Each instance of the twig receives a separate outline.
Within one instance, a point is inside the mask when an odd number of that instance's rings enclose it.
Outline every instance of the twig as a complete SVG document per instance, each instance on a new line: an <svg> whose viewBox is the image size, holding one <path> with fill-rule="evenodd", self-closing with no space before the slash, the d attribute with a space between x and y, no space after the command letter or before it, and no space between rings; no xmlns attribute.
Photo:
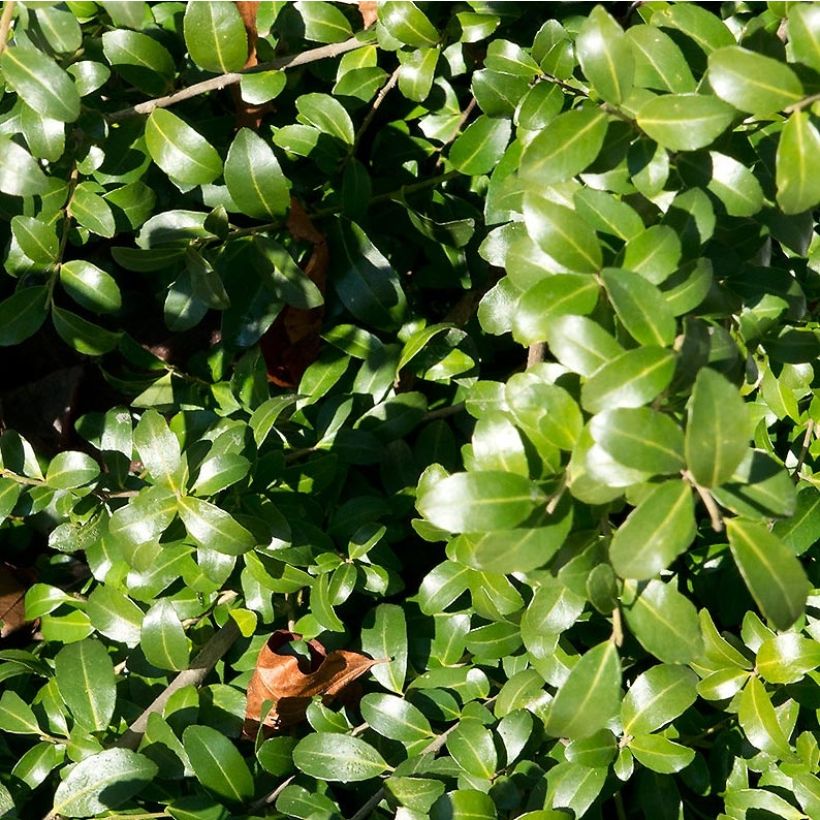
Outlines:
<svg viewBox="0 0 820 820"><path fill-rule="evenodd" d="M252 813L266 807L275 802L275 801L285 788L295 779L296 775L294 774L289 776L270 792L258 800L251 804L250 809Z"/></svg>
<svg viewBox="0 0 820 820"><path fill-rule="evenodd" d="M422 416L422 421L430 421L436 419L447 417L460 413L465 409L465 402L460 402L455 404L429 411Z"/></svg>
<svg viewBox="0 0 820 820"><path fill-rule="evenodd" d="M690 472L687 470L682 473L684 479L696 490L709 514L712 528L716 532L721 532L724 528L722 516L718 507L709 491L697 483Z"/></svg>
<svg viewBox="0 0 820 820"><path fill-rule="evenodd" d="M527 369L528 369L544 361L545 349L545 344L542 342L538 342L529 346L527 357Z"/></svg>
<svg viewBox="0 0 820 820"><path fill-rule="evenodd" d="M134 749L138 746L147 726L148 719L151 714L161 712L171 695L185 686L199 686L218 661L230 648L241 635L239 628L233 619L229 618L223 627L209 639L194 659L188 669L180 672L166 688L131 725L116 743L117 747Z"/></svg>
<svg viewBox="0 0 820 820"><path fill-rule="evenodd" d="M0 16L0 54L5 49L14 12L15 0L5 0L3 7L2 16Z"/></svg>
<svg viewBox="0 0 820 820"><path fill-rule="evenodd" d="M187 87L169 95L152 99L107 115L108 121L117 121L144 114L149 114L157 108L165 108L193 97L239 83L243 76L268 70L282 70L337 56L365 45L363 41L355 37L339 43L331 44L308 50L299 54L282 57L240 71L226 73Z"/></svg>
<svg viewBox="0 0 820 820"><path fill-rule="evenodd" d="M820 101L820 93L815 93L792 104L783 109L783 114L790 114L801 110L806 107L811 105L815 102Z"/></svg>
<svg viewBox="0 0 820 820"><path fill-rule="evenodd" d="M806 429L797 463L793 471L792 478L794 483L798 483L800 479L800 471L806 460L815 430L815 421L809 418Z"/></svg>
<svg viewBox="0 0 820 820"><path fill-rule="evenodd" d="M355 135L353 144L348 155L352 156L353 152L372 121L377 111L390 91L394 88L398 81L401 66L400 64L392 73L379 91L370 108Z"/></svg>
<svg viewBox="0 0 820 820"><path fill-rule="evenodd" d="M612 612L612 626L611 639L616 647L622 647L624 638L621 612L619 606L616 606Z"/></svg>

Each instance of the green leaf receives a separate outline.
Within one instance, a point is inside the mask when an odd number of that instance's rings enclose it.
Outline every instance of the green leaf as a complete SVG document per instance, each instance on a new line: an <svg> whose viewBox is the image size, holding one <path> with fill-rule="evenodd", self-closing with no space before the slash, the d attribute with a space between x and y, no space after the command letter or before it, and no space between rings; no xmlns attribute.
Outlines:
<svg viewBox="0 0 820 820"><path fill-rule="evenodd" d="M470 576L472 571L469 567L450 561L446 561L437 566L426 575L420 586L418 595L419 607L424 614L430 615L443 611L468 588Z"/></svg>
<svg viewBox="0 0 820 820"><path fill-rule="evenodd" d="M225 453L206 458L201 464L192 491L201 495L214 495L224 489L242 480L248 473L250 469L250 463L246 457L235 453Z"/></svg>
<svg viewBox="0 0 820 820"><path fill-rule="evenodd" d="M608 125L607 115L599 108L587 107L561 113L540 131L526 147L520 161L519 174L527 189L535 192L542 191L545 186L568 180L587 169L597 157L602 148Z"/></svg>
<svg viewBox="0 0 820 820"><path fill-rule="evenodd" d="M406 299L396 272L387 260L359 226L346 220L339 220L330 225L329 238L331 250L331 264L334 271L333 285L340 299L348 310L358 319L381 330L394 330L402 320L407 308Z"/></svg>
<svg viewBox="0 0 820 820"><path fill-rule="evenodd" d="M264 770L274 775L281 776L287 775L293 770L292 753L293 749L296 744L296 738L290 737L275 737L264 741L256 752L257 760Z"/></svg>
<svg viewBox="0 0 820 820"><path fill-rule="evenodd" d="M143 612L133 601L121 592L106 584L97 586L89 595L87 612L92 625L98 632L115 641L122 642L131 647L138 646L140 639L140 634L143 618Z"/></svg>
<svg viewBox="0 0 820 820"><path fill-rule="evenodd" d="M796 633L788 632L765 640L758 649L755 666L759 675L769 683L794 683L802 679L807 673L820 667L820 642L805 638Z"/></svg>
<svg viewBox="0 0 820 820"><path fill-rule="evenodd" d="M100 471L97 462L87 454L77 451L63 451L55 456L50 463L46 476L46 482L52 487L59 489L73 489L95 481L99 477Z"/></svg>
<svg viewBox="0 0 820 820"><path fill-rule="evenodd" d="M623 252L622 268L638 273L650 282L657 285L663 282L677 269L681 256L681 241L673 228L663 225L653 225L628 241Z"/></svg>
<svg viewBox="0 0 820 820"><path fill-rule="evenodd" d="M27 196L45 193L49 186L49 180L28 151L6 136L0 136L0 156L4 157L0 168L0 192L14 196Z"/></svg>
<svg viewBox="0 0 820 820"><path fill-rule="evenodd" d="M177 483L181 462L181 450L178 439L171 431L162 415L152 407L143 413L133 432L133 442L140 459L153 480L174 489Z"/></svg>
<svg viewBox="0 0 820 820"><path fill-rule="evenodd" d="M638 676L630 687L623 701L621 712L624 733L628 735L643 734L656 731L679 716L697 700L696 686L698 677L686 666L662 664L653 666Z"/></svg>
<svg viewBox="0 0 820 820"><path fill-rule="evenodd" d="M692 5L688 4L681 6L676 5L666 9L653 20L654 24L679 30L693 40L701 50L708 54L717 49L730 45L734 42L734 35L721 19L706 9Z"/></svg>
<svg viewBox="0 0 820 820"><path fill-rule="evenodd" d="M47 315L46 307L48 296L48 289L44 286L36 286L18 290L8 298L0 302L0 346L7 346L16 345L33 335L42 325Z"/></svg>
<svg viewBox="0 0 820 820"><path fill-rule="evenodd" d="M692 392L685 436L685 453L687 465L697 483L705 487L717 486L730 479L748 449L747 414L745 403L734 386L723 376L709 368L702 368L698 373Z"/></svg>
<svg viewBox="0 0 820 820"><path fill-rule="evenodd" d="M80 305L96 313L110 313L118 311L121 307L121 296L119 288L113 277L92 263L82 260L73 260L61 264L60 269L60 282L68 294Z"/></svg>
<svg viewBox="0 0 820 820"><path fill-rule="evenodd" d="M649 345L625 352L601 367L582 386L581 399L583 407L590 412L597 413L606 409L624 407L640 407L658 396L671 382L675 366L675 355L669 350Z"/></svg>
<svg viewBox="0 0 820 820"><path fill-rule="evenodd" d="M643 104L637 114L637 123L646 134L663 146L674 151L692 151L707 146L725 131L735 117L735 112L731 107L716 97L694 94L669 94L655 97Z"/></svg>
<svg viewBox="0 0 820 820"><path fill-rule="evenodd" d="M15 692L7 689L0 698L0 730L15 734L31 734L38 735L42 733L34 713L29 705Z"/></svg>
<svg viewBox="0 0 820 820"><path fill-rule="evenodd" d="M69 212L77 221L81 225L93 233L108 238L113 237L116 227L113 213L107 202L95 192L93 186L81 183L75 190L69 204Z"/></svg>
<svg viewBox="0 0 820 820"><path fill-rule="evenodd" d="M263 139L247 128L242 128L238 132L228 152L224 170L225 182L232 199L244 214L258 218L281 216L287 212L290 202L290 183L284 175L273 152Z"/></svg>
<svg viewBox="0 0 820 820"><path fill-rule="evenodd" d="M379 604L365 620L361 632L361 641L362 651L377 659L390 659L388 663L381 663L372 667L370 673L384 687L399 694L403 693L407 668L408 642L407 628L404 610L396 604Z"/></svg>
<svg viewBox="0 0 820 820"><path fill-rule="evenodd" d="M697 613L691 601L679 592L672 583L665 584L658 580L651 580L646 584L632 603L624 609L624 613L628 627L646 650L665 663L688 663L699 657L703 650L703 643Z"/></svg>
<svg viewBox="0 0 820 820"><path fill-rule="evenodd" d="M221 732L209 726L193 725L186 728L183 733L183 744L197 779L210 791L231 803L242 804L250 800L254 794L254 783L252 775L245 760L230 739Z"/></svg>
<svg viewBox="0 0 820 820"><path fill-rule="evenodd" d="M788 33L789 43L793 56L796 61L812 68L816 71L820 71L820 13L816 7L811 4L793 4L788 11Z"/></svg>
<svg viewBox="0 0 820 820"><path fill-rule="evenodd" d="M352 121L344 106L336 99L328 94L310 93L298 97L296 101L299 122L315 127L320 131L333 137L337 138L347 145L354 145L354 129Z"/></svg>
<svg viewBox="0 0 820 820"><path fill-rule="evenodd" d="M198 498L184 497L179 499L178 507L180 516L190 536L200 545L227 555L240 555L252 549L257 544L255 536L241 525L228 513L215 505Z"/></svg>
<svg viewBox="0 0 820 820"><path fill-rule="evenodd" d="M149 35L123 29L105 32L102 36L103 52L110 65L119 67L119 73L142 90L150 94L160 94L167 88L175 73L176 67L172 56L166 47Z"/></svg>
<svg viewBox="0 0 820 820"><path fill-rule="evenodd" d="M6 80L23 100L35 111L44 116L64 122L72 122L80 116L80 99L72 79L54 60L33 47L13 46L5 49L0 58L0 67Z"/></svg>
<svg viewBox="0 0 820 820"><path fill-rule="evenodd" d="M711 491L715 499L721 504L741 516L760 519L775 516L790 516L794 513L796 504L796 495L793 482L787 471L773 458L758 450L747 450L743 460L733 475L731 481Z"/></svg>
<svg viewBox="0 0 820 820"><path fill-rule="evenodd" d="M729 156L714 151L709 154L711 161L711 179L706 188L720 199L729 215L739 217L749 217L760 211L764 203L764 196L762 188L756 177L744 164Z"/></svg>
<svg viewBox="0 0 820 820"><path fill-rule="evenodd" d="M688 766L694 760L695 750L674 742L662 736L657 735L641 734L633 737L628 746L637 761L648 769L663 774L672 774L680 771Z"/></svg>
<svg viewBox="0 0 820 820"><path fill-rule="evenodd" d="M617 461L630 468L653 474L679 473L683 466L684 437L680 428L670 417L649 408L620 408L599 413L590 421L589 430L595 442Z"/></svg>
<svg viewBox="0 0 820 820"><path fill-rule="evenodd" d="M524 521L544 498L539 489L526 477L514 474L495 471L478 471L453 475L439 481L419 495L416 505L420 513L437 527L452 532L473 532L511 528Z"/></svg>
<svg viewBox="0 0 820 820"><path fill-rule="evenodd" d="M407 743L428 740L434 735L428 720L420 710L404 699L393 695L372 693L365 696L359 704L362 716L373 730L387 738Z"/></svg>
<svg viewBox="0 0 820 820"><path fill-rule="evenodd" d="M158 108L151 113L146 124L145 136L148 152L156 164L170 177L180 183L187 185L200 185L213 182L223 172L222 162L216 151L204 137L176 115L167 110ZM207 2L189 5L187 10L204 5L209 6L218 4Z"/></svg>
<svg viewBox="0 0 820 820"><path fill-rule="evenodd" d="M254 105L261 105L277 97L285 88L287 81L285 72L280 70L270 70L245 74L240 81L241 95L244 102Z"/></svg>
<svg viewBox="0 0 820 820"><path fill-rule="evenodd" d="M621 577L641 580L653 578L670 565L694 540L697 531L691 487L684 481L669 481L654 488L630 514L614 535L610 547L610 559L615 570Z"/></svg>
<svg viewBox="0 0 820 820"><path fill-rule="evenodd" d="M602 264L601 246L595 232L570 209L546 199L535 193L528 192L524 199L524 221L530 235L542 249L560 264L574 271L582 273L593 273L598 271Z"/></svg>
<svg viewBox="0 0 820 820"><path fill-rule="evenodd" d="M447 751L461 768L468 773L482 778L489 779L494 775L497 765L497 756L491 731L475 720L463 720L448 734L446 742Z"/></svg>
<svg viewBox="0 0 820 820"><path fill-rule="evenodd" d="M804 94L802 85L794 72L781 61L758 54L738 46L730 46L713 51L709 56L708 82L718 96L739 110L763 117L771 115L801 100Z"/></svg>
<svg viewBox="0 0 820 820"><path fill-rule="evenodd" d="M584 20L575 43L575 51L584 74L595 92L605 101L617 105L623 102L631 93L635 69L635 63L631 47L621 27L601 5L596 5Z"/></svg>
<svg viewBox="0 0 820 820"><path fill-rule="evenodd" d="M80 26L74 14L68 11L52 8L38 8L36 14L38 23L47 40L50 47L56 52L68 53L73 52L80 48L82 41L82 34Z"/></svg>
<svg viewBox="0 0 820 820"><path fill-rule="evenodd" d="M552 353L559 362L571 371L589 377L604 365L618 358L624 351L620 344L596 322L581 316L568 315L556 317L549 322L546 331L546 340Z"/></svg>
<svg viewBox="0 0 820 820"><path fill-rule="evenodd" d="M59 244L54 226L34 218L21 215L16 215L11 220L11 226L14 237L23 252L30 259L36 262L47 264L53 263L58 257L58 248Z"/></svg>
<svg viewBox="0 0 820 820"><path fill-rule="evenodd" d="M508 120L492 118L483 115L478 118L456 139L450 150L449 158L455 168L464 174L474 176L488 173L497 165L509 141L511 130L511 124Z"/></svg>
<svg viewBox="0 0 820 820"><path fill-rule="evenodd" d="M800 555L812 546L820 537L820 496L814 488L805 488L799 492L795 509L792 515L788 518L775 523L772 530L795 555Z"/></svg>
<svg viewBox="0 0 820 820"><path fill-rule="evenodd" d="M116 688L113 664L103 644L96 639L88 639L66 646L58 652L55 661L55 675L60 694L71 712L76 722L92 732L107 729L113 715L116 702Z"/></svg>
<svg viewBox="0 0 820 820"><path fill-rule="evenodd" d="M127 749L109 749L84 758L69 771L66 777L58 786L54 796L53 814L68 817L89 817L122 805L146 786L157 776L158 767L145 756Z"/></svg>
<svg viewBox="0 0 820 820"><path fill-rule="evenodd" d="M235 4L210 0L202 0L185 6L184 27L185 44L192 60L201 68L210 71L224 73L243 69L248 55L248 45L247 34L239 12Z"/></svg>
<svg viewBox="0 0 820 820"><path fill-rule="evenodd" d="M398 52L401 66L398 78L399 91L408 99L421 102L427 99L431 91L440 54L439 48L421 48L414 51L406 52L402 51Z"/></svg>
<svg viewBox="0 0 820 820"><path fill-rule="evenodd" d="M572 669L550 704L545 727L547 734L556 737L567 737L572 740L591 736L606 725L617 714L620 704L621 667L617 650L613 642L607 640L585 653Z"/></svg>
<svg viewBox="0 0 820 820"><path fill-rule="evenodd" d="M567 314L582 315L591 313L597 304L600 291L599 283L591 276L580 274L555 274L532 286L519 298L515 306L513 320L513 338L521 344L527 345L546 340L551 322L554 317Z"/></svg>
<svg viewBox="0 0 820 820"><path fill-rule="evenodd" d="M427 47L436 45L440 36L425 14L414 3L403 0L387 0L378 5L378 21L389 33L393 37L405 44L417 47Z"/></svg>
<svg viewBox="0 0 820 820"><path fill-rule="evenodd" d="M764 525L739 518L726 520L727 533L732 554L749 591L763 614L779 629L787 629L802 615L809 590L811 586L799 561L784 543Z"/></svg>
<svg viewBox="0 0 820 820"><path fill-rule="evenodd" d="M142 622L141 635L141 648L148 662L157 668L178 671L187 668L189 656L188 643L182 624L171 602L167 599L160 599L146 613Z"/></svg>
<svg viewBox="0 0 820 820"><path fill-rule="evenodd" d="M73 312L52 306L51 313L55 329L60 337L68 344L80 353L91 356L101 356L111 351L118 345L121 334L109 331L84 319Z"/></svg>
<svg viewBox="0 0 820 820"><path fill-rule="evenodd" d="M626 36L631 46L635 64L634 83L640 88L647 88L674 93L687 93L695 90L695 81L686 59L680 49L671 38L654 25L635 25L626 30Z"/></svg>
<svg viewBox="0 0 820 820"><path fill-rule="evenodd" d="M642 275L626 270L607 268L601 274L607 293L616 313L626 329L635 340L644 345L670 346L674 340L676 335L676 323L671 309L662 293Z"/></svg>
<svg viewBox="0 0 820 820"><path fill-rule="evenodd" d="M372 779L382 774L388 767L381 755L372 747L361 739L347 735L332 733L315 733L305 737L298 743L293 752L293 761L297 768L305 774L325 781L354 782Z"/></svg>
<svg viewBox="0 0 820 820"><path fill-rule="evenodd" d="M777 149L776 164L777 202L785 214L797 214L814 207L820 200L820 134L811 122L808 114L803 111L797 111L791 114L783 127Z"/></svg>
<svg viewBox="0 0 820 820"><path fill-rule="evenodd" d="M298 2L294 4L300 15L304 24L306 39L322 43L332 43L341 42L351 37L353 33L349 22L342 12L330 3L324 2Z"/></svg>
<svg viewBox="0 0 820 820"><path fill-rule="evenodd" d="M788 759L793 756L787 739L780 725L773 705L763 685L757 677L751 676L748 681L739 699L738 720L747 739L755 748L782 759Z"/></svg>

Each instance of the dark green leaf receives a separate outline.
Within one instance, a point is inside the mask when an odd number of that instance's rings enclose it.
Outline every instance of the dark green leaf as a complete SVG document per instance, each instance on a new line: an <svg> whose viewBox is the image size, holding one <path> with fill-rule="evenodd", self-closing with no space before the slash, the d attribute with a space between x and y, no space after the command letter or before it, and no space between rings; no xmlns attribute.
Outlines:
<svg viewBox="0 0 820 820"><path fill-rule="evenodd" d="M179 671L187 667L189 654L188 643L182 624L171 602L166 599L161 599L150 608L143 618L141 632L141 648L148 662L157 668Z"/></svg>
<svg viewBox="0 0 820 820"><path fill-rule="evenodd" d="M239 12L235 4L210 0L202 0L186 5L184 20L184 33L185 43L192 60L201 68L210 71L224 73L241 69L245 64L248 54L248 43L246 31Z"/></svg>
<svg viewBox="0 0 820 820"><path fill-rule="evenodd" d="M716 97L694 94L671 94L655 97L642 105L637 115L637 123L646 134L668 149L691 151L707 146L729 126L735 115L732 108Z"/></svg>
<svg viewBox="0 0 820 820"><path fill-rule="evenodd" d="M155 109L147 120L145 136L148 152L156 164L171 178L185 185L199 185L213 182L222 172L222 161L211 144L194 129L174 114L164 109ZM192 5L188 9L204 5L222 5L217 3L205 2ZM240 25L244 36L244 28Z"/></svg>
<svg viewBox="0 0 820 820"><path fill-rule="evenodd" d="M228 513L215 505L198 498L184 497L179 500L179 514L190 536L201 546L229 555L240 555L252 549L256 544L256 537L239 523Z"/></svg>
<svg viewBox="0 0 820 820"><path fill-rule="evenodd" d="M674 341L676 333L676 324L672 311L663 295L656 287L640 274L625 270L606 268L601 275L609 298L619 318L632 337L641 344L650 345L669 346Z"/></svg>
<svg viewBox="0 0 820 820"><path fill-rule="evenodd" d="M259 218L281 216L287 211L290 203L290 183L284 176L273 152L263 139L247 128L241 128L237 134L228 152L224 169L225 181L232 198L244 214Z"/></svg>
<svg viewBox="0 0 820 820"><path fill-rule="evenodd" d="M60 694L77 723L92 731L106 730L112 717L116 702L116 690L113 664L102 643L92 638L76 643L68 644L55 657L55 675Z"/></svg>
<svg viewBox="0 0 820 820"><path fill-rule="evenodd" d="M242 804L254 796L253 778L244 759L235 746L224 734L209 726L195 725L186 728L183 734L183 744L197 779L208 789L218 796L233 803Z"/></svg>
<svg viewBox="0 0 820 820"><path fill-rule="evenodd" d="M494 168L503 154L510 137L511 127L509 121L502 119L495 119L482 115L471 124L456 140L451 148L449 158L453 165L464 174L471 175L486 174Z"/></svg>
<svg viewBox="0 0 820 820"><path fill-rule="evenodd" d="M72 79L54 60L32 47L13 46L5 49L0 58L0 66L6 79L22 99L34 110L45 116L65 122L72 122L78 118L80 111L80 99ZM4 163L8 159L4 154Z"/></svg>
<svg viewBox="0 0 820 820"><path fill-rule="evenodd" d="M96 313L107 313L119 311L121 305L121 295L118 285L112 276L91 263L83 260L73 260L61 264L60 269L60 280L67 293L80 305Z"/></svg>
<svg viewBox="0 0 820 820"><path fill-rule="evenodd" d="M0 303L0 346L16 345L33 335L42 325L47 315L46 306L48 295L48 290L44 285L19 290Z"/></svg>

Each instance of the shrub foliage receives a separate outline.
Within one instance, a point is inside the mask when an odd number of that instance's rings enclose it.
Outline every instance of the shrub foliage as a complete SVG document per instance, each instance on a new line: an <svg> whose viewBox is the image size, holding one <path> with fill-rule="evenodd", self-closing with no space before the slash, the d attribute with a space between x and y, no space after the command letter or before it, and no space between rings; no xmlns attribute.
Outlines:
<svg viewBox="0 0 820 820"><path fill-rule="evenodd" d="M813 211L820 201L820 3L455 3L5 2L0 25L1 340L4 366L0 488L3 644L0 654L0 814L12 817L334 818L651 817L820 817L818 725L820 642L817 372L820 247Z"/></svg>

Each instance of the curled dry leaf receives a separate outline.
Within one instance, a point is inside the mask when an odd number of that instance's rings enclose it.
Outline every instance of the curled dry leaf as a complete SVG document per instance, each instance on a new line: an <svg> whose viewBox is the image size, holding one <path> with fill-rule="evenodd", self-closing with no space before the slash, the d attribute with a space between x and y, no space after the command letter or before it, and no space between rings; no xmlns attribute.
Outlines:
<svg viewBox="0 0 820 820"><path fill-rule="evenodd" d="M369 28L372 24L376 22L378 16L376 0L361 0L358 4L359 10L362 17L364 27Z"/></svg>
<svg viewBox="0 0 820 820"><path fill-rule="evenodd" d="M259 342L267 365L269 381L281 387L292 388L298 384L305 370L319 355L321 344L320 336L324 314L324 306L308 309L286 306ZM312 244L314 249L304 266L304 272L324 296L326 289L326 279L329 260L329 252L325 236L315 227L298 200L292 198L287 223L287 229L295 239Z"/></svg>
<svg viewBox="0 0 820 820"><path fill-rule="evenodd" d="M242 99L239 85L232 85L231 90L236 108L236 125L237 129L244 127L255 129L259 128L265 113L272 109L271 103L253 104L247 103ZM258 36L256 21L258 8L258 0L250 0L249 2L239 1L235 3L244 24L248 40L248 56L244 68L250 68L258 64L256 47Z"/></svg>
<svg viewBox="0 0 820 820"><path fill-rule="evenodd" d="M350 697L350 685L375 664L385 662L353 651L337 650L327 653L323 645L317 640L306 641L311 657L298 656L288 649L291 642L301 640L301 635L285 630L277 630L270 637L260 652L255 670L248 686L245 724L243 730L245 737L254 738L261 723L267 730L278 731L304 720L306 710L313 697L321 695L325 703L336 697ZM265 715L266 702L273 703Z"/></svg>

